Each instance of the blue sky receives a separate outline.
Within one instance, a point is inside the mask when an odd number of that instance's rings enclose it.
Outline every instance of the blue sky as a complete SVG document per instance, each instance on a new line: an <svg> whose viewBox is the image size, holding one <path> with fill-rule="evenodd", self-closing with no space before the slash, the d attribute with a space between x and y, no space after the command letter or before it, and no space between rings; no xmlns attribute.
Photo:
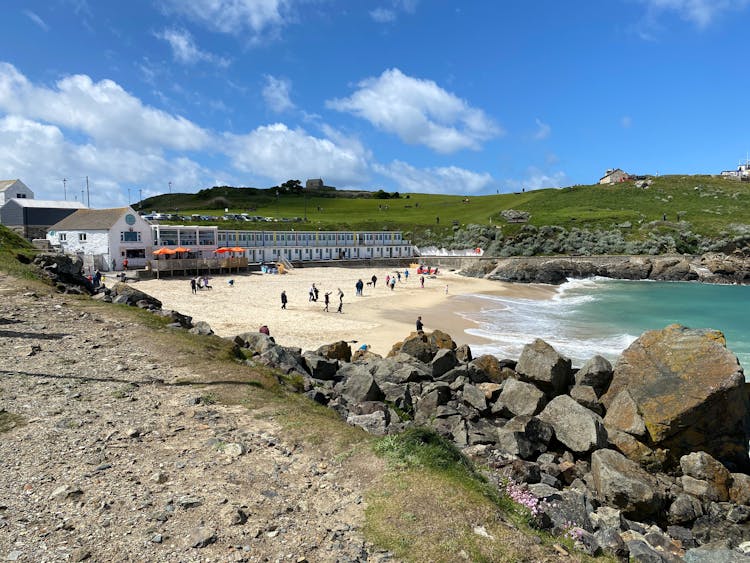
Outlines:
<svg viewBox="0 0 750 563"><path fill-rule="evenodd" d="M64 181L68 199L80 198L88 175L92 207L108 207L167 191L192 192L219 184L268 188L290 179L324 178L326 184L344 188L432 193L481 194L594 183L610 166L641 174L714 173L735 167L750 149L748 122L750 0L530 0L525 2L429 0L134 0L125 3L78 0L4 0L0 38L0 179L21 178L42 199L63 199Z"/></svg>

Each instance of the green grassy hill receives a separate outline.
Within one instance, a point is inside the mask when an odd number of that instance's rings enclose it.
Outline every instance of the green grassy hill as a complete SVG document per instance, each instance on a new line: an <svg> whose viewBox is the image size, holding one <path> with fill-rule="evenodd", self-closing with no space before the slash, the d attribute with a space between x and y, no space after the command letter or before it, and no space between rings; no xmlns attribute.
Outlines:
<svg viewBox="0 0 750 563"><path fill-rule="evenodd" d="M522 224L506 222L500 213L510 209L529 212L528 224L536 227L555 226L592 231L620 231L626 240L642 240L654 234L685 232L712 239L725 238L744 233L750 223L750 183L734 181L715 176L663 176L650 179L651 185L644 188L628 182L610 186L592 185L530 191L521 193L463 197L458 195L406 194L397 198L379 199L369 192L328 191L305 194L303 190L296 190L217 187L194 194L169 194L148 199L135 206L145 211L153 210L187 216L194 214L222 216L226 207L230 212L277 218L278 222L219 222L228 228L277 230L344 229L368 230L401 229L416 243L450 240L457 226L476 225L500 227L502 236L513 236L523 228ZM173 223L190 224L194 221L178 220Z"/></svg>

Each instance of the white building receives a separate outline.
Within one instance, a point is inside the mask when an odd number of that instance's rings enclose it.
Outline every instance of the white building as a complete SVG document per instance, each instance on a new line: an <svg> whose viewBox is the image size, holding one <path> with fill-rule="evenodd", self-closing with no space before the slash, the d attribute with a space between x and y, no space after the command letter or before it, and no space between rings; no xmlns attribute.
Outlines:
<svg viewBox="0 0 750 563"><path fill-rule="evenodd" d="M52 246L66 253L77 254L83 259L85 272L97 269L104 271L123 269L123 260L128 259L128 268L144 268L154 246L151 225L143 219L130 207L102 209L103 210L80 209L52 226L46 235Z"/></svg>
<svg viewBox="0 0 750 563"><path fill-rule="evenodd" d="M244 248L244 256L251 263L273 262L285 259L291 262L298 261L344 260L406 258L413 256L413 248L409 240L404 240L400 231L263 231L229 230L200 226L152 225L154 245L158 247L188 247L198 258L209 258L218 247Z"/></svg>
<svg viewBox="0 0 750 563"><path fill-rule="evenodd" d="M19 179L13 180L0 180L0 208L9 200L14 198L19 199L34 199L34 192L29 188Z"/></svg>
<svg viewBox="0 0 750 563"><path fill-rule="evenodd" d="M729 170L721 172L721 176L726 177L734 178L738 178L742 180L750 180L750 159L748 159L743 163L739 164L736 170Z"/></svg>

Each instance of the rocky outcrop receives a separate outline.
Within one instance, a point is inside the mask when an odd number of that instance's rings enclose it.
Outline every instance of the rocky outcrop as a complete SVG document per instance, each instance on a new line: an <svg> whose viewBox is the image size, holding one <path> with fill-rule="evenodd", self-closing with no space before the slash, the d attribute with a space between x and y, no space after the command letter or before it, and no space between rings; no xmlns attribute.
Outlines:
<svg viewBox="0 0 750 563"><path fill-rule="evenodd" d="M111 289L111 297L113 303L124 304L134 306L139 306L143 308L156 309L161 309L162 305L161 301L147 294L124 282L117 282Z"/></svg>
<svg viewBox="0 0 750 563"><path fill-rule="evenodd" d="M672 325L662 330L646 332L624 351L615 367L612 382L602 401L608 410L606 419L608 426L630 434L650 448L666 450L673 464L683 455L696 451L705 451L732 467L748 470L748 448L746 439L750 425L750 407L743 371L735 356L726 349L724 336L719 331L690 329L677 325Z"/></svg>
<svg viewBox="0 0 750 563"><path fill-rule="evenodd" d="M733 355L726 350L721 333L673 326L643 334L626 352L613 370L608 361L595 356L574 374L569 361L540 339L527 346L517 362L486 356L471 360L470 349L457 354L447 334L415 333L394 346L388 358L360 358L354 363L331 360L313 351L301 355L297 373L303 374L307 396L337 411L349 423L377 435L393 433L415 426L430 428L491 469L487 476L505 491L508 477L525 490L526 502L535 504L537 526L559 535L576 528L577 547L593 555L604 549L621 558L629 554L636 560L678 561L690 547L715 554L714 543L718 541L732 554L740 555L741 540L750 534L750 478L741 462L748 459L747 395L741 371ZM269 352L247 361L258 361ZM289 364L278 366L289 372Z"/></svg>
<svg viewBox="0 0 750 563"><path fill-rule="evenodd" d="M750 283L750 257L739 251L729 254L713 253L695 257L685 256L613 256L523 257L499 258L494 262L495 266L488 274L490 267L484 263L483 268L467 271L467 275L474 275L510 282L560 284L571 278L584 278L594 276L601 276L616 279L682 281L698 281L712 283Z"/></svg>
<svg viewBox="0 0 750 563"><path fill-rule="evenodd" d="M35 256L33 261L34 265L38 267L43 274L49 278L52 284L56 287L57 291L62 293L91 295L96 292L91 282L83 274L83 261L79 256L54 253L40 253Z"/></svg>

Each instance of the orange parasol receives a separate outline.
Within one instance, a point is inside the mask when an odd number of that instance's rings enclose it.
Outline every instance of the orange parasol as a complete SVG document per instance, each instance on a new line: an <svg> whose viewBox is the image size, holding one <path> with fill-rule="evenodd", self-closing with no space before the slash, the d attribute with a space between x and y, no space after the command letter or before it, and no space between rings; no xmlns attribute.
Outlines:
<svg viewBox="0 0 750 563"><path fill-rule="evenodd" d="M169 248L163 247L153 251L153 254L158 256L161 255L171 255L176 253L176 250L171 249Z"/></svg>
<svg viewBox="0 0 750 563"><path fill-rule="evenodd" d="M222 247L220 248L216 248L218 249L214 250L214 253L224 253L231 252L231 249L226 247Z"/></svg>
<svg viewBox="0 0 750 563"><path fill-rule="evenodd" d="M179 253L191 252L191 249L183 247L182 248L181 246L174 249L174 252Z"/></svg>
<svg viewBox="0 0 750 563"><path fill-rule="evenodd" d="M233 247L228 249L231 252L245 252L246 248L238 247Z"/></svg>

